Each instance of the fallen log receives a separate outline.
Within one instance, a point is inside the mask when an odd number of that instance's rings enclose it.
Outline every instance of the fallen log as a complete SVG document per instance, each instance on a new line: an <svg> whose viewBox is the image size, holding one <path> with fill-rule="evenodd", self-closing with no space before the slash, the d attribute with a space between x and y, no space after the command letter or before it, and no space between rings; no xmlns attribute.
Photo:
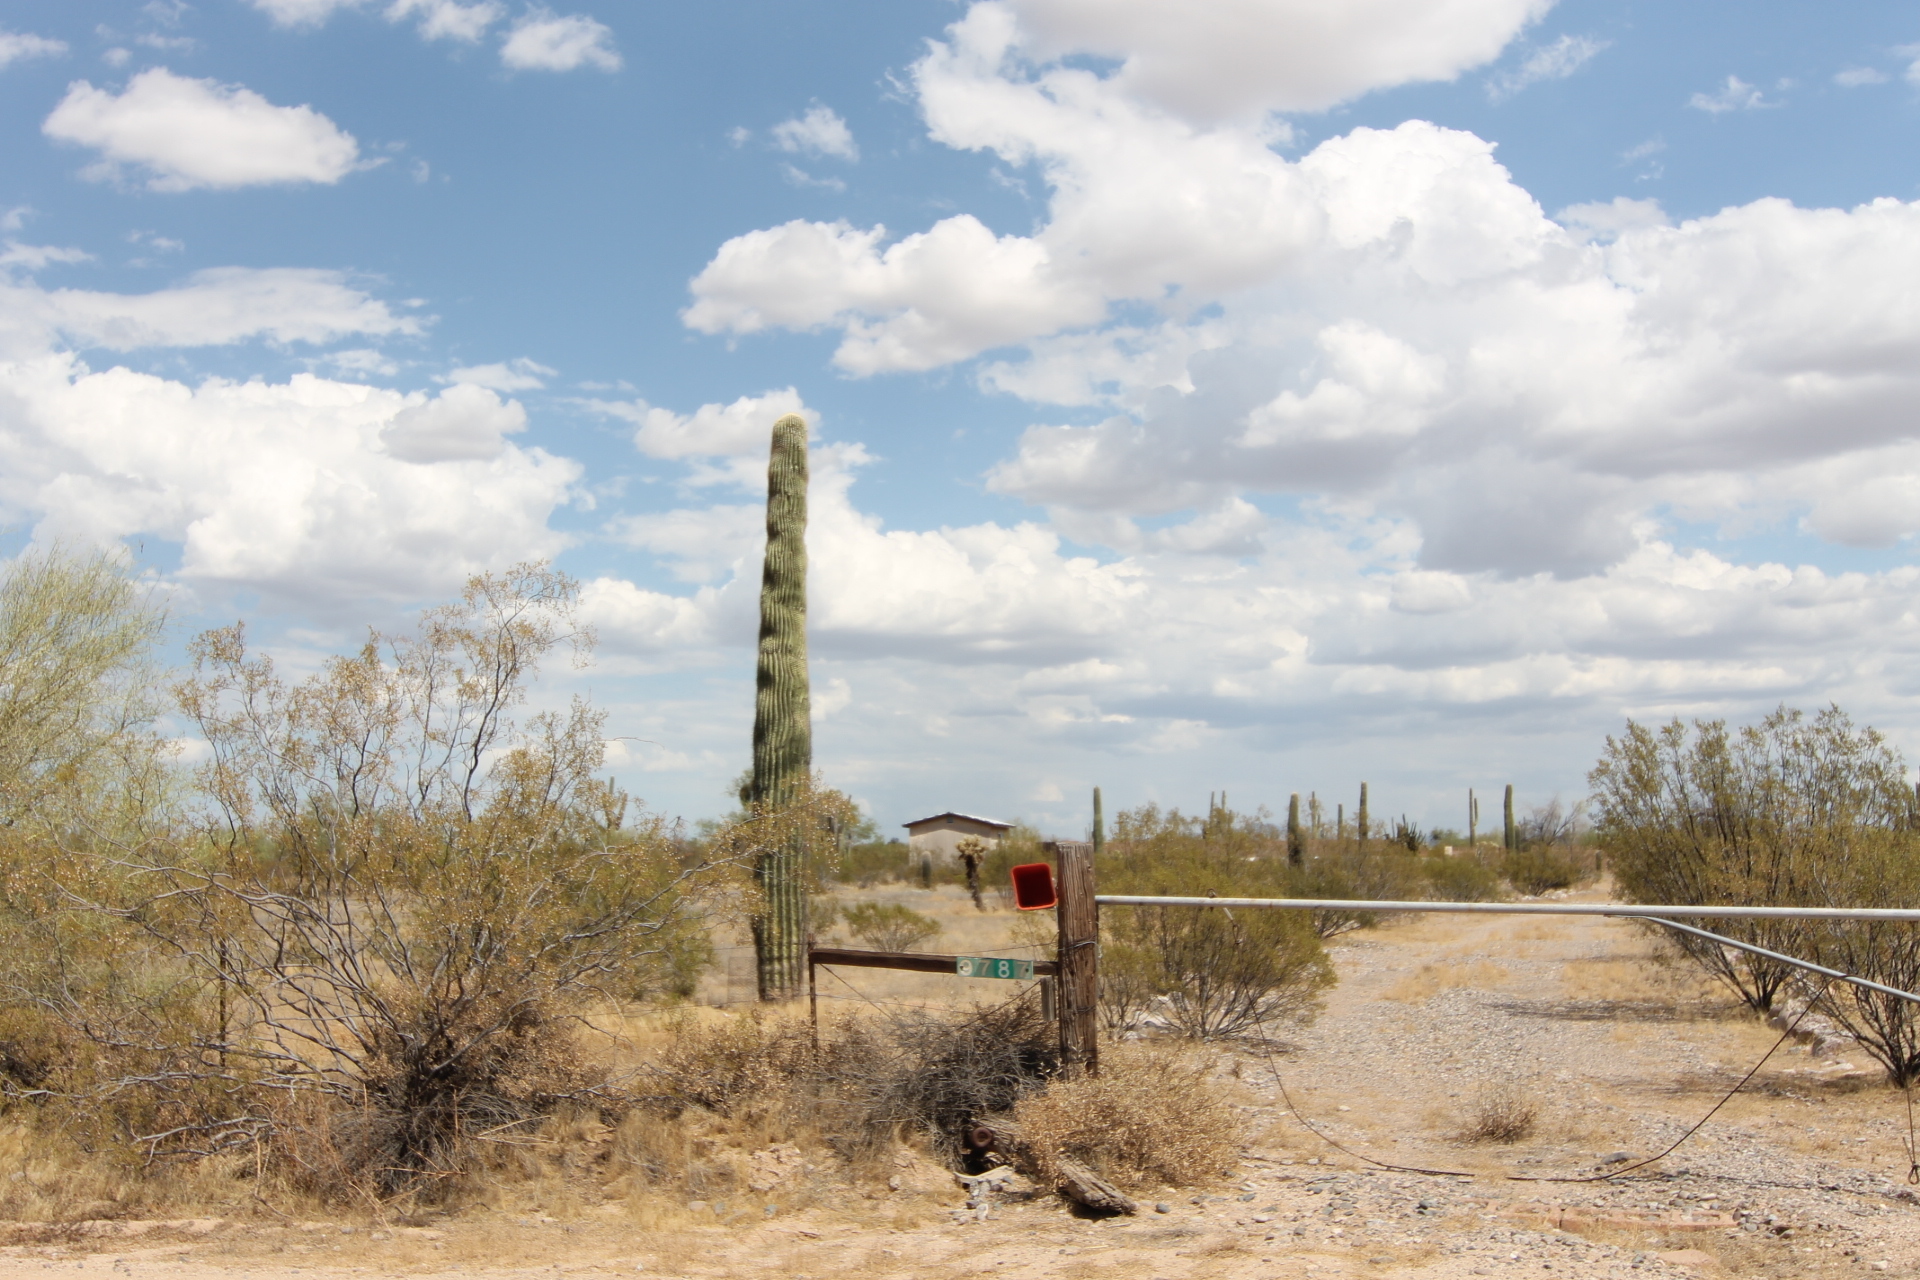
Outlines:
<svg viewBox="0 0 1920 1280"><path fill-rule="evenodd" d="M1058 1153L1041 1151L1034 1146L1016 1122L995 1118L974 1125L969 1146L977 1153L1000 1155L1040 1186L1049 1186L1065 1197L1093 1212L1132 1215L1138 1211L1135 1202L1084 1164Z"/></svg>

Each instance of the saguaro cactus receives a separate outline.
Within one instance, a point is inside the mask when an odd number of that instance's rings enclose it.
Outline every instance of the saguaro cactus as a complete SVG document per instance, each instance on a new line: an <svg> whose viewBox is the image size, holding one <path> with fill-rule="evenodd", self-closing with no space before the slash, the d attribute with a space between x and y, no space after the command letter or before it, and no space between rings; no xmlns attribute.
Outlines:
<svg viewBox="0 0 1920 1280"><path fill-rule="evenodd" d="M1470 851L1477 842L1477 826L1479 815L1479 808L1477 799L1472 788L1469 788L1469 836L1468 847Z"/></svg>
<svg viewBox="0 0 1920 1280"><path fill-rule="evenodd" d="M1519 846L1518 832L1514 816L1514 787L1507 783L1504 794L1503 839L1503 847L1508 850L1516 850Z"/></svg>
<svg viewBox="0 0 1920 1280"><path fill-rule="evenodd" d="M1287 817L1287 856L1290 864L1297 867L1304 864L1305 843L1301 825L1300 800L1298 793L1292 793L1289 801Z"/></svg>
<svg viewBox="0 0 1920 1280"><path fill-rule="evenodd" d="M806 422L795 414L779 418L772 430L766 513L766 545L761 589L752 770L743 800L751 809L776 818L807 790L811 776L810 693L806 637L806 546L808 463ZM752 924L760 999L775 1000L795 998L804 987L808 922L805 832L784 820L775 828L780 834L756 862L755 875L763 898Z"/></svg>
<svg viewBox="0 0 1920 1280"><path fill-rule="evenodd" d="M1096 859L1103 853L1105 840L1102 794L1100 787L1095 786L1092 791L1092 826L1091 841Z"/></svg>
<svg viewBox="0 0 1920 1280"><path fill-rule="evenodd" d="M1356 817L1356 828L1358 847L1363 850L1369 834L1369 815L1368 784L1364 781L1360 784L1359 801Z"/></svg>

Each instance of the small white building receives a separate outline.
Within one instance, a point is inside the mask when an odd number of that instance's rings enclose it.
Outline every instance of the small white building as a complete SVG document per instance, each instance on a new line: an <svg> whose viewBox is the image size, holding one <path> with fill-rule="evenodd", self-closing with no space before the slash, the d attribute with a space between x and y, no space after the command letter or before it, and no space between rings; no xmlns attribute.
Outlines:
<svg viewBox="0 0 1920 1280"><path fill-rule="evenodd" d="M971 815L949 812L904 823L909 836L908 843L915 861L935 858L947 862L957 861L957 848L961 841L969 837L977 838L990 847L995 845L1013 828L1011 824Z"/></svg>

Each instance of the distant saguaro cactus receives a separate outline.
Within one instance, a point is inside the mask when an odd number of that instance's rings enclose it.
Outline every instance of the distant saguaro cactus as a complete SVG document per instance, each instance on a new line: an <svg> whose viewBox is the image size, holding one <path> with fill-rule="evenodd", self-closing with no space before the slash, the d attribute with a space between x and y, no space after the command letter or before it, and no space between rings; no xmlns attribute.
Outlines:
<svg viewBox="0 0 1920 1280"><path fill-rule="evenodd" d="M796 415L785 415L773 425L768 476L766 538L760 606L752 769L743 800L753 810L774 813L792 804L811 782L810 692L806 636L806 531L809 476L806 421ZM808 919L804 833L790 829L756 863L755 874L763 899L752 923L759 995L762 1000L792 999L804 989Z"/></svg>
<svg viewBox="0 0 1920 1280"><path fill-rule="evenodd" d="M1290 864L1297 867L1304 864L1305 843L1301 823L1300 798L1297 792L1290 795L1287 817L1287 856Z"/></svg>
<svg viewBox="0 0 1920 1280"><path fill-rule="evenodd" d="M1470 851L1477 842L1477 825L1479 817L1479 807L1477 799L1472 788L1469 788L1469 836L1468 847Z"/></svg>
<svg viewBox="0 0 1920 1280"><path fill-rule="evenodd" d="M1096 861L1104 851L1105 838L1102 795L1100 787L1095 786L1092 791L1092 825L1091 840Z"/></svg>
<svg viewBox="0 0 1920 1280"><path fill-rule="evenodd" d="M1514 816L1514 789L1512 784L1506 784L1504 796L1504 814L1503 847L1508 850L1516 850L1519 846L1518 831Z"/></svg>
<svg viewBox="0 0 1920 1280"><path fill-rule="evenodd" d="M1369 817L1368 784L1364 781L1360 784L1359 801L1356 818L1357 845L1363 850L1369 834Z"/></svg>

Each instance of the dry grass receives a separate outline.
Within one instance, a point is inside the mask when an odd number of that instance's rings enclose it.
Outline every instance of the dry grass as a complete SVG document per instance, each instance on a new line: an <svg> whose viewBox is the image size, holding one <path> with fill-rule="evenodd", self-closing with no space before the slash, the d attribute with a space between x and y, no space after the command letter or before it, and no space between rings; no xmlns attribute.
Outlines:
<svg viewBox="0 0 1920 1280"><path fill-rule="evenodd" d="M1488 989L1498 986L1509 977L1509 971L1503 967L1486 961L1449 961L1423 965L1384 991L1381 998L1402 1003L1418 1003L1449 989L1464 988Z"/></svg>
<svg viewBox="0 0 1920 1280"><path fill-rule="evenodd" d="M1525 1086L1510 1081L1486 1086L1472 1100L1459 1134L1462 1141L1508 1145L1522 1141L1533 1133L1539 1117L1539 1105Z"/></svg>
<svg viewBox="0 0 1920 1280"><path fill-rule="evenodd" d="M1242 1113L1229 1101L1225 1084L1209 1079L1209 1053L1154 1044L1122 1044L1103 1051L1100 1076L1055 1083L1044 1092L1023 1099L1013 1112L1037 1153L1061 1153L1082 1161L1119 1185L1188 1185L1215 1180L1231 1165L1247 1133Z"/></svg>

